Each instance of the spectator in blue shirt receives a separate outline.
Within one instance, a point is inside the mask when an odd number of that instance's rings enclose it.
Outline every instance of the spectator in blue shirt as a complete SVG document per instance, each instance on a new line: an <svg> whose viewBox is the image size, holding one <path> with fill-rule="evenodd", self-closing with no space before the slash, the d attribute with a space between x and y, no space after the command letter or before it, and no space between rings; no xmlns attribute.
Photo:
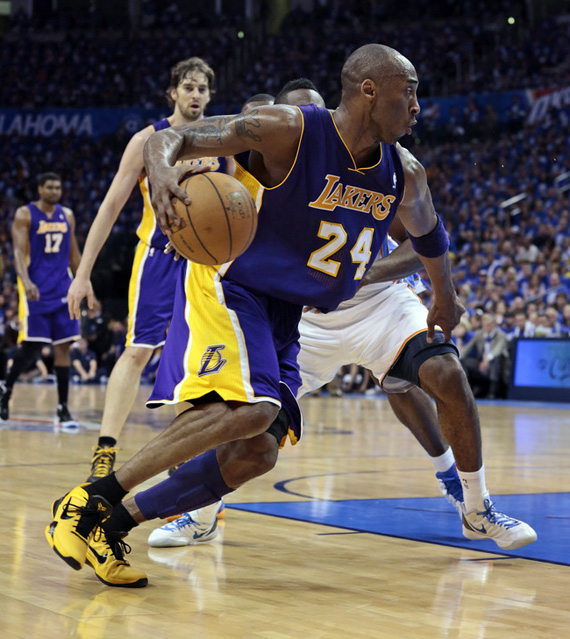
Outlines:
<svg viewBox="0 0 570 639"><path fill-rule="evenodd" d="M97 361L95 353L88 348L88 343L85 338L81 338L78 343L71 351L71 368L72 380L77 383L93 383L98 381L97 374Z"/></svg>

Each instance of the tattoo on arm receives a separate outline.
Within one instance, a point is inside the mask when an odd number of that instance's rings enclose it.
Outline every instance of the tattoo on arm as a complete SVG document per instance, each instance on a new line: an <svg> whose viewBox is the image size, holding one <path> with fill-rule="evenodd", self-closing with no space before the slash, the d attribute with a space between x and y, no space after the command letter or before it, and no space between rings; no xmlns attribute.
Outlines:
<svg viewBox="0 0 570 639"><path fill-rule="evenodd" d="M223 135L227 130L227 119L223 119L218 117L212 117L205 120L201 124L186 132L186 134L192 143L196 141L203 141L208 143L213 142L219 145L223 145Z"/></svg>
<svg viewBox="0 0 570 639"><path fill-rule="evenodd" d="M185 144L189 149L199 142L214 145L222 146L226 140L225 139L230 130L231 124L234 124L236 135L241 138L248 138L256 142L260 142L261 138L255 133L255 129L261 126L256 110L244 116L242 115L230 117L226 116L218 117L210 117L202 121L200 124L194 125L190 128L185 130Z"/></svg>
<svg viewBox="0 0 570 639"><path fill-rule="evenodd" d="M235 121L235 127L236 133L239 137L252 139L256 142L260 142L261 138L255 133L254 129L260 127L260 124L258 116L258 111L254 110L246 115L239 116Z"/></svg>

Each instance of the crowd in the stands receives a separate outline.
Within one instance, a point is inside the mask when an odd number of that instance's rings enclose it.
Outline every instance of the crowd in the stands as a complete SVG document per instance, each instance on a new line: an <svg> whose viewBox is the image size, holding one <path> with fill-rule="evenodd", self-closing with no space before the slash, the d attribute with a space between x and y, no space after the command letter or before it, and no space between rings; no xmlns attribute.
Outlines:
<svg viewBox="0 0 570 639"><path fill-rule="evenodd" d="M420 22L388 26L382 20L382 3L336 2L334 12L290 13L279 32L267 39L262 52L213 99L213 110L235 112L245 98L259 91L274 93L286 80L303 75L312 79L333 108L338 97L338 70L347 53L366 40L386 41L415 61L420 79L421 123L408 144L426 167L434 202L450 234L455 286L467 311L454 337L466 360L476 354L475 336L505 334L500 377L507 379L513 337L570 337L570 178L570 114L569 105L552 106L542 121L528 125L525 109L515 97L506 122L500 123L493 109L481 110L472 94L477 91L563 85L570 56L570 21L542 20L524 31L499 21L495 10L493 20L473 23L459 20L435 21L429 30ZM231 55L235 45L235 30L228 26L208 34L200 31L186 41L165 29L163 39L110 38L104 34L84 37L40 39L24 36L45 30L47 26L16 18L0 43L0 107L73 106L162 106L170 64L193 53L207 59L215 68ZM60 135L49 137L3 136L0 165L0 324L5 348L13 348L17 321L17 295L10 234L11 221L16 207L35 198L35 176L50 169L63 176L64 204L75 211L80 246L116 170L129 134L122 130L112 136L98 139ZM94 286L102 300L124 298L140 212L139 197L134 193L119 219L96 267ZM120 341L123 305L110 303L99 313L106 335L95 348L99 369L113 360ZM439 92L471 94L467 109L454 112L442 126L431 121L429 96ZM342 373L344 391L363 390L372 385L363 372L348 369ZM491 11L489 2L465 2L461 12ZM168 18L148 12L150 26ZM413 3L427 10L437 4L419 0ZM481 394L494 394L492 387L483 384ZM525 23L529 17L522 13L515 18ZM447 3L456 12L458 3Z"/></svg>

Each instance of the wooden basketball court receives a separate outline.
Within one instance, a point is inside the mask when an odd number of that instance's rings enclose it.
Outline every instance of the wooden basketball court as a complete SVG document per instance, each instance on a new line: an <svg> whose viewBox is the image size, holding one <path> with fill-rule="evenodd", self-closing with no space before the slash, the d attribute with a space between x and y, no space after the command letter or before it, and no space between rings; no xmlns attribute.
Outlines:
<svg viewBox="0 0 570 639"><path fill-rule="evenodd" d="M6 639L96 639L157 638L258 639L444 639L559 638L570 629L570 499L569 494L570 408L527 405L481 404L487 483L499 507L536 527L539 541L525 549L499 553L497 546L463 540L458 516L439 494L432 466L409 432L396 421L386 401L380 398L307 398L302 401L306 419L306 433L300 445L284 449L276 469L229 496L219 538L199 547L151 549L146 537L157 524L148 521L129 536L131 563L149 574L149 586L135 591L101 585L89 567L75 573L56 557L43 536L53 500L86 478L104 399L104 387L71 387L69 408L83 426L78 434L54 433L55 387L20 384L15 387L9 422L0 425L1 564L0 585L1 638ZM170 407L151 412L143 406L150 389L144 386L122 439L119 459L125 461L170 421Z"/></svg>

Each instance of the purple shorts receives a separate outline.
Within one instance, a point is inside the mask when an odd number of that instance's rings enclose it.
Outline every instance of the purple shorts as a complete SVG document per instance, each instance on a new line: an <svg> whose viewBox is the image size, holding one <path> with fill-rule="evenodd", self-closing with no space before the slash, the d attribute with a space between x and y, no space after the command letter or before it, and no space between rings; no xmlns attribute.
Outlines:
<svg viewBox="0 0 570 639"><path fill-rule="evenodd" d="M126 340L126 346L133 346L149 348L153 349L164 344L172 315L176 283L185 260L174 261L173 254L165 254L160 250L149 246L143 242L139 242L135 255L129 287L129 311L128 330Z"/></svg>
<svg viewBox="0 0 570 639"><path fill-rule="evenodd" d="M78 320L70 319L67 303L63 303L54 309L36 308L34 302L29 302L25 311L20 313L20 329L18 337L18 342L28 341L58 344L79 339L80 335L80 329Z"/></svg>
<svg viewBox="0 0 570 639"><path fill-rule="evenodd" d="M251 291L232 281L220 278L215 268L189 263L178 283L171 325L161 358L153 391L146 405L152 407L186 401L191 402L214 391L225 401L239 401L249 403L267 401L286 408L292 419L297 419L292 413L298 412L295 398L301 382L297 360L299 334L297 328L301 315L302 307Z"/></svg>

